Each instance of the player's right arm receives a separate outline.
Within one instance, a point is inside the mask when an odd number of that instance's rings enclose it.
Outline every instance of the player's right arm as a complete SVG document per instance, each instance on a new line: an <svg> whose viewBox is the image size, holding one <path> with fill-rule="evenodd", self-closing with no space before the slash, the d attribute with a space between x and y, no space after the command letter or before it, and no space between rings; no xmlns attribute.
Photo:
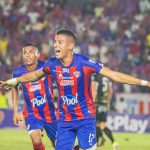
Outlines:
<svg viewBox="0 0 150 150"><path fill-rule="evenodd" d="M0 81L0 88L7 89L10 87L15 86L19 83L27 82L31 82L36 81L40 79L45 76L45 74L42 69L39 69L39 70L32 72L26 74L19 77L10 79L6 81Z"/></svg>
<svg viewBox="0 0 150 150"><path fill-rule="evenodd" d="M15 125L18 125L18 120L19 122L18 118L19 120L18 115L18 86L14 86L16 87L12 87L12 96L13 110L13 120Z"/></svg>

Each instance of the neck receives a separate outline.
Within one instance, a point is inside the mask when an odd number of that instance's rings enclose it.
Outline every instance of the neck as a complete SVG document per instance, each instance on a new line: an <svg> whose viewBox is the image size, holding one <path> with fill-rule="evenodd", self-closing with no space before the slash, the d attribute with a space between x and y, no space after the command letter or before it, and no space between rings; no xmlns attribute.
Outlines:
<svg viewBox="0 0 150 150"><path fill-rule="evenodd" d="M37 63L36 63L32 65L26 65L27 70L32 71L34 71L37 66Z"/></svg>
<svg viewBox="0 0 150 150"><path fill-rule="evenodd" d="M71 63L73 59L73 53L67 57L60 60L63 65L65 66L69 66Z"/></svg>

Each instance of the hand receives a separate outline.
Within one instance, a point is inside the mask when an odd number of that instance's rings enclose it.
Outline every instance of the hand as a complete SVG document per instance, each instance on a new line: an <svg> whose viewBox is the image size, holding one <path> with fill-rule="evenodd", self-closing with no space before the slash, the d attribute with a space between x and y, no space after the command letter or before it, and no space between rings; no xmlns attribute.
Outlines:
<svg viewBox="0 0 150 150"><path fill-rule="evenodd" d="M7 83L7 81L0 81L0 88L6 90L10 89L12 86Z"/></svg>
<svg viewBox="0 0 150 150"><path fill-rule="evenodd" d="M24 116L21 114L23 113L15 112L13 116L13 118L14 124L20 127L25 127Z"/></svg>

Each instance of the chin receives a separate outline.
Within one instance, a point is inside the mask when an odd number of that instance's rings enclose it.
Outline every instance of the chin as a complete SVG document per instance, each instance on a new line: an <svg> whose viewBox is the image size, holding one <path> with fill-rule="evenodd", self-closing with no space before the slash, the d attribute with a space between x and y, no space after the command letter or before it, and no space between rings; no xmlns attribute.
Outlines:
<svg viewBox="0 0 150 150"><path fill-rule="evenodd" d="M31 63L26 63L27 67L28 66L34 65Z"/></svg>
<svg viewBox="0 0 150 150"><path fill-rule="evenodd" d="M57 59L61 59L61 57L60 56L56 56Z"/></svg>

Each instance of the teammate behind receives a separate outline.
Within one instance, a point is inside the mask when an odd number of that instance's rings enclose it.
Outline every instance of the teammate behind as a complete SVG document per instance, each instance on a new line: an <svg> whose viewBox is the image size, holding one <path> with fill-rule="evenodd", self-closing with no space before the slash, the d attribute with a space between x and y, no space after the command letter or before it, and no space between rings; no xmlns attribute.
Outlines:
<svg viewBox="0 0 150 150"><path fill-rule="evenodd" d="M1 81L0 87L5 89L10 86L14 86L18 83L35 81L41 78L50 74L54 78L57 83L59 94L59 107L60 111L59 116L57 138L56 146L55 150L72 150L77 136L79 144L80 149L89 150L96 150L96 111L91 91L91 75L94 73L98 73L111 79L117 82L122 83L147 86L150 87L150 82L136 78L132 76L126 74L111 70L109 68L98 62L94 62L89 58L85 56L73 53L73 49L75 44L75 37L73 33L69 30L62 29L58 31L55 36L54 49L55 47L55 57L50 59L44 64L43 68L25 75L5 81Z"/></svg>
<svg viewBox="0 0 150 150"><path fill-rule="evenodd" d="M27 129L33 144L34 150L45 150L45 148L42 141L41 131L45 128L47 135L50 139L52 143L53 147L55 147L55 143L57 127L57 123L55 113L55 109L53 103L52 80L50 75L46 75L46 76L37 81L33 82L25 83L21 83L24 99L24 109L23 113L25 120L26 127ZM38 62L39 54L37 47L32 43L28 43L23 47L22 54L22 55L24 63L25 64L20 66L13 71L13 77L19 77L30 72L37 70L43 67L44 63L45 62L39 61ZM18 83L16 86L12 87L12 92L13 110L14 114L13 116L14 124L18 125L22 119L19 113L18 112L18 85L19 87Z"/></svg>
<svg viewBox="0 0 150 150"><path fill-rule="evenodd" d="M94 96L95 98L95 102L97 110L96 117L97 123L96 132L97 140L97 144L98 146L102 146L104 144L105 140L103 136L103 132L105 133L112 143L113 149L116 150L118 149L118 143L115 141L111 131L106 125L107 117L107 112L109 111L109 107L112 97L113 90L112 86L112 82L109 79L109 78L104 77L98 74L94 74L93 77L93 85L95 84L94 88L91 90L96 91L96 95ZM101 144L98 144L99 139L101 136Z"/></svg>

